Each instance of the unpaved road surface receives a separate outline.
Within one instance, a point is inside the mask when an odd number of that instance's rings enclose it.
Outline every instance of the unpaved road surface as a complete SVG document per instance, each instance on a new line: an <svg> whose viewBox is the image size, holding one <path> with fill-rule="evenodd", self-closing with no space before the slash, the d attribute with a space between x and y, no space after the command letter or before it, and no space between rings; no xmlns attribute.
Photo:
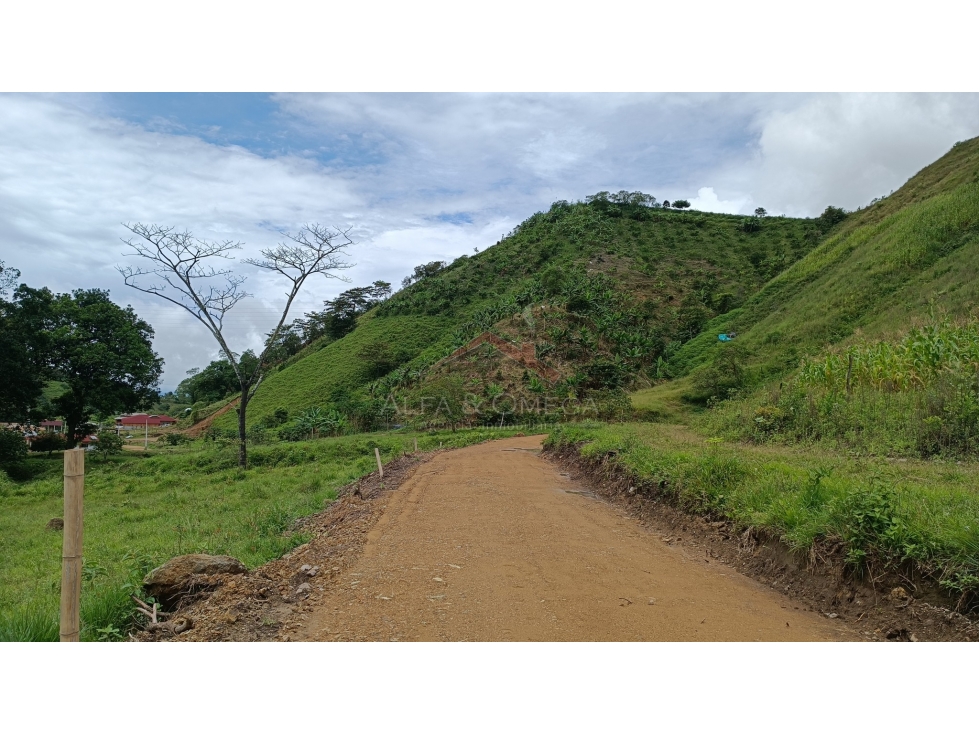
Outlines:
<svg viewBox="0 0 979 734"><path fill-rule="evenodd" d="M789 599L728 568L667 544L610 505L594 497L540 457L541 436L491 442L437 455L392 494L383 515L370 532L363 553L310 615L296 638L309 640L634 641L836 640L854 638L841 625L811 612L795 609Z"/></svg>

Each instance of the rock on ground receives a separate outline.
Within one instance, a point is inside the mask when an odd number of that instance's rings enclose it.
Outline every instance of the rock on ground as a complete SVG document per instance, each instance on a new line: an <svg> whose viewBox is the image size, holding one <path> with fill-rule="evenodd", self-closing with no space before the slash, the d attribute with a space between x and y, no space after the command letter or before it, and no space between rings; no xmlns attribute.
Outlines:
<svg viewBox="0 0 979 734"><path fill-rule="evenodd" d="M176 557L150 572L144 579L143 583L145 591L165 606L170 605L181 597L193 591L196 582L203 576L209 576L247 573L247 569L239 560L229 556L214 556L203 554L189 554Z"/></svg>

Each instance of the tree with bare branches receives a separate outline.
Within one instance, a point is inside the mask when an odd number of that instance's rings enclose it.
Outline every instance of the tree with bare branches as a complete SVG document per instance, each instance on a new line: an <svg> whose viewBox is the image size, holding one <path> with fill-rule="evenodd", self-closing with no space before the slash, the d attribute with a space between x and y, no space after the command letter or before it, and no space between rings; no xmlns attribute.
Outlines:
<svg viewBox="0 0 979 734"><path fill-rule="evenodd" d="M285 323L293 302L308 279L317 274L346 281L338 272L353 266L341 258L354 242L348 236L349 230L306 224L296 235L284 234L288 241L261 251L262 258L248 258L242 262L281 275L290 283L282 315L254 366L245 363L232 351L224 335L225 318L237 303L250 295L242 289L246 278L219 264L220 260L233 261L233 251L241 249L243 243L232 241L208 241L171 227L137 224L123 224L134 236L123 240L132 250L127 255L142 258L150 264L145 267L117 267L127 286L164 299L182 308L206 327L233 368L241 389L238 411L239 466L247 467L246 417L247 406L259 387L270 365L272 348Z"/></svg>

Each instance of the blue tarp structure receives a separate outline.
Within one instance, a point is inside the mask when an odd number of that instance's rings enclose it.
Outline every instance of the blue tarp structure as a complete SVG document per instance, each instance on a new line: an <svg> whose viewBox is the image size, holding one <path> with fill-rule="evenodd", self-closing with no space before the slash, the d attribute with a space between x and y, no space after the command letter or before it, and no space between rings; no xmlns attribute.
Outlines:
<svg viewBox="0 0 979 734"><path fill-rule="evenodd" d="M718 337L719 341L723 342L727 342L733 340L736 335L732 333L730 334L724 333L726 334L719 334Z"/></svg>

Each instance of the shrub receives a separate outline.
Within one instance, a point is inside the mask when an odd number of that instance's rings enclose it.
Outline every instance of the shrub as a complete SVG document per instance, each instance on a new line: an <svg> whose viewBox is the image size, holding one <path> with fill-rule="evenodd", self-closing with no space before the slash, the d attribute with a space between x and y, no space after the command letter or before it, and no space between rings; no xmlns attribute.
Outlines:
<svg viewBox="0 0 979 734"><path fill-rule="evenodd" d="M309 438L309 432L305 427L295 423L291 423L279 429L278 434L280 439L286 441L302 441Z"/></svg>
<svg viewBox="0 0 979 734"><path fill-rule="evenodd" d="M276 428L283 425L289 421L289 412L285 408L279 407L273 412L265 416L261 420L261 424L268 428Z"/></svg>
<svg viewBox="0 0 979 734"><path fill-rule="evenodd" d="M41 434L34 439L30 446L31 452L47 452L49 456L55 451L60 451L66 449L66 441L63 435L59 434L46 432Z"/></svg>
<svg viewBox="0 0 979 734"><path fill-rule="evenodd" d="M161 439L164 444L170 446L176 446L188 443L192 440L184 434L174 432L170 433L164 434Z"/></svg>
<svg viewBox="0 0 979 734"><path fill-rule="evenodd" d="M112 429L105 429L98 432L97 436L96 449L97 453L102 457L103 461L107 461L109 456L121 453L123 449L124 442L123 438Z"/></svg>
<svg viewBox="0 0 979 734"><path fill-rule="evenodd" d="M721 345L720 349L711 362L697 369L691 374L693 390L683 395L684 399L690 402L702 404L727 399L733 396L749 382L745 364L747 353L742 345L728 342Z"/></svg>
<svg viewBox="0 0 979 734"><path fill-rule="evenodd" d="M901 524L896 518L894 508L895 500L893 491L877 483L865 488L857 488L843 495L834 508L834 519L837 530L847 547L846 562L859 568L863 568L869 555L884 548L888 538Z"/></svg>
<svg viewBox="0 0 979 734"><path fill-rule="evenodd" d="M16 463L27 456L27 446L24 438L19 432L6 429L0 429L0 464Z"/></svg>
<svg viewBox="0 0 979 734"><path fill-rule="evenodd" d="M818 219L822 228L827 230L845 219L849 215L844 209L828 205Z"/></svg>

